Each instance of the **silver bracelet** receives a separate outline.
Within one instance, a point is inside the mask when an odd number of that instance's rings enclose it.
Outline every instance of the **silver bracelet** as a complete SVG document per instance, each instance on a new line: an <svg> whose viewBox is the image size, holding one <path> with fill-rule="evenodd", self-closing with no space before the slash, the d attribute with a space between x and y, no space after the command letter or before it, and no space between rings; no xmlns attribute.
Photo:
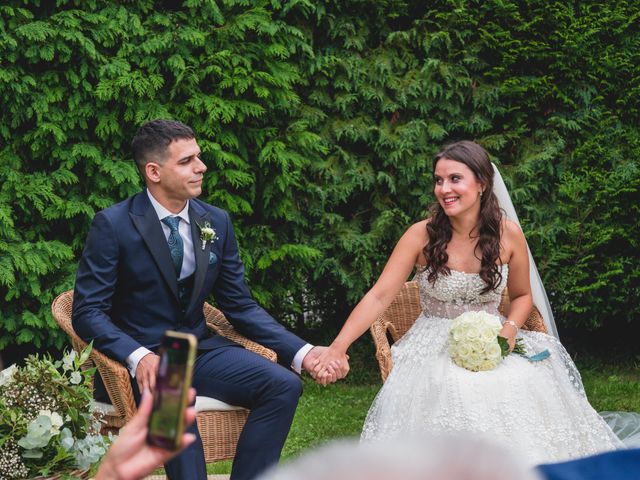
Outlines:
<svg viewBox="0 0 640 480"><path fill-rule="evenodd" d="M509 319L505 320L503 325L506 324L508 324L512 326L516 329L516 333L518 332L520 328L513 320L507 320Z"/></svg>

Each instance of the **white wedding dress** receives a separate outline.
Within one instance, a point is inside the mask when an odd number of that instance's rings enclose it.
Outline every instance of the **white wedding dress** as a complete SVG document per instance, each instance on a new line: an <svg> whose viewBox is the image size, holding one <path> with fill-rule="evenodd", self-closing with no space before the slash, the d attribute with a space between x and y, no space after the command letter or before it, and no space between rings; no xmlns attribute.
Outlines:
<svg viewBox="0 0 640 480"><path fill-rule="evenodd" d="M382 439L410 433L470 432L490 437L494 441L502 444L532 465L565 460L623 447L622 443L599 414L591 407L585 394L579 373L567 352L554 336L521 330L519 335L529 355L548 349L551 354L546 360L534 362L515 354L508 355L498 367L490 371L472 372L453 364L448 353L448 337L451 320L463 312L484 310L497 316L502 291L507 282L508 266L502 266L502 281L497 291L480 294L485 285L478 274L451 271L450 275L440 275L434 285L430 283L425 272L419 272L415 278L419 285L423 311L413 326L392 348L393 369L370 408L362 433L362 440Z"/></svg>

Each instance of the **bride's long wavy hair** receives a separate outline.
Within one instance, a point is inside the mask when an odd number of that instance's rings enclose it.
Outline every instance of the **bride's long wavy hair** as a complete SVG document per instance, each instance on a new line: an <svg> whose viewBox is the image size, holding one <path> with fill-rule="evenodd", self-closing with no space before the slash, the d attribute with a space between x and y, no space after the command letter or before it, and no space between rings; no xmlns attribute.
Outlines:
<svg viewBox="0 0 640 480"><path fill-rule="evenodd" d="M493 190L493 168L487 153L481 146L474 142L465 140L453 143L446 146L435 156L432 171L435 182L435 169L437 162L441 159L448 159L463 163L473 172L476 178L485 188L481 197L480 213L478 223L470 235L478 238L474 253L481 261L480 277L487 284L481 293L486 293L497 288L502 280L502 275L497 263L500 258L500 244L502 213ZM428 274L428 279L432 284L436 281L439 275L450 275L450 270L447 265L448 259L446 248L452 237L452 228L449 218L445 213L441 205L437 202L430 207L430 219L426 226L429 240L423 249L423 253L426 259L426 270ZM479 251L481 256L477 256Z"/></svg>

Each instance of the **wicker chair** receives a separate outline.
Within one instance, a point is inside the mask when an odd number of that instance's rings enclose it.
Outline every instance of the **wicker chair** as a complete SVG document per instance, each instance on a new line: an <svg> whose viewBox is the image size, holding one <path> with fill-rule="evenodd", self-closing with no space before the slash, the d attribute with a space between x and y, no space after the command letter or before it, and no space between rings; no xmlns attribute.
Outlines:
<svg viewBox="0 0 640 480"><path fill-rule="evenodd" d="M234 457L239 436L249 413L247 409L228 405L220 401L206 397L197 397L195 406L197 413L197 425L203 442L205 461L209 463ZM110 431L116 433L134 414L137 408L134 399L128 371L122 364L109 358L94 348L89 359L96 366L102 378L112 405L103 404L105 426L104 433ZM234 329L219 310L205 302L203 310L207 324L210 329L275 362L277 358L275 352L241 336ZM74 349L79 352L87 345L74 331L71 322L73 291L69 290L59 295L52 303L52 312L55 319L62 329L69 335Z"/></svg>
<svg viewBox="0 0 640 480"><path fill-rule="evenodd" d="M411 327L421 312L418 282L412 281L405 283L396 297L387 310L376 319L370 328L376 349L376 358L378 362L383 383L386 379L392 368L391 350L388 334L395 344ZM543 318L537 308L534 305L522 329L547 333ZM506 287L503 292L499 312L504 315L509 306L509 297Z"/></svg>

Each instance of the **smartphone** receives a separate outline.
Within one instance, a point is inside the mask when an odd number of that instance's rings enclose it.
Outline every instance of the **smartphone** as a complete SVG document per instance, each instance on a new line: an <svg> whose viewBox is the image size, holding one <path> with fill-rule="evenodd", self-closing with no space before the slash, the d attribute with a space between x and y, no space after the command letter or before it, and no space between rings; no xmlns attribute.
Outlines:
<svg viewBox="0 0 640 480"><path fill-rule="evenodd" d="M185 410L188 405L188 394L190 387L197 346L197 340L195 335L172 331L167 331L163 337L158 353L160 360L157 374L154 395L153 408L148 425L147 443L156 446L173 451L180 447L182 436L185 430L184 417Z"/></svg>

